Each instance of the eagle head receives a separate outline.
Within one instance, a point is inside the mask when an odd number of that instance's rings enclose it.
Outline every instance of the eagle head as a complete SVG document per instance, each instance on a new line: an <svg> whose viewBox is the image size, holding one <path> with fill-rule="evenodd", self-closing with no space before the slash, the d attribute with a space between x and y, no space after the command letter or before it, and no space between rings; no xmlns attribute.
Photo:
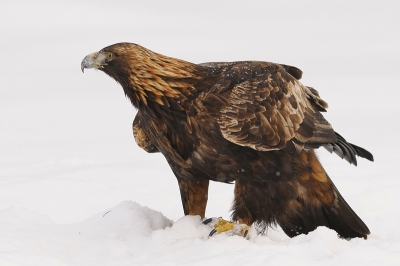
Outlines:
<svg viewBox="0 0 400 266"><path fill-rule="evenodd" d="M129 64L131 63L135 64L135 49L138 45L127 43L119 43L104 48L97 52L92 53L88 55L82 60L81 65L81 69L83 73L85 68L89 69L92 68L100 70L115 78L115 75L121 74L126 75L128 70L130 69Z"/></svg>
<svg viewBox="0 0 400 266"><path fill-rule="evenodd" d="M192 83L199 78L195 72L195 64L156 53L139 45L131 43L117 43L104 48L97 52L91 53L84 58L81 63L81 70L93 68L104 72L117 81L123 88L125 93L135 106L141 103L146 105L150 101L154 102L160 105L165 105L169 101L165 98L183 100L194 88Z"/></svg>

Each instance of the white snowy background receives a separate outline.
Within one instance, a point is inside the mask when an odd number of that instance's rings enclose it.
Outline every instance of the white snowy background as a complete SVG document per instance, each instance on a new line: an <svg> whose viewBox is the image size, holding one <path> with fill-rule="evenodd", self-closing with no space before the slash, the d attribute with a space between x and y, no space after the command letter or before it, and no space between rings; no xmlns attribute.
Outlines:
<svg viewBox="0 0 400 266"><path fill-rule="evenodd" d="M400 28L399 2L395 1L182 1L70 1L1 1L0 14L0 265L301 265L400 265L400 205L399 150ZM198 63L210 61L262 60L294 65L303 70L303 83L317 89L330 106L325 116L335 129L349 141L366 148L375 155L375 163L360 159L357 168L323 150L318 151L325 168L347 201L371 229L369 240L355 239L349 241L338 239L334 231L324 228L290 239L278 228L269 230L265 236L252 233L250 240L235 236L219 235L207 240L208 228L202 225L199 217L184 217L176 180L161 154L148 154L136 146L131 131L131 124L136 112L117 83L103 73L89 70L83 75L79 65L84 56L111 44L124 41L134 42L160 53ZM228 217L233 194L233 185L212 183L206 215Z"/></svg>

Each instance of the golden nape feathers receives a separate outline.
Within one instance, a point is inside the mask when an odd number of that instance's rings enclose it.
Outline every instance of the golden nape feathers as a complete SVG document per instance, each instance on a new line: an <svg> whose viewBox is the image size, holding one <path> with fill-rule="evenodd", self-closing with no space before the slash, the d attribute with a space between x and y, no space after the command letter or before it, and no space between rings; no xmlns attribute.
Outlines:
<svg viewBox="0 0 400 266"><path fill-rule="evenodd" d="M124 43L109 46L101 50L86 57L83 62L88 62L81 68L96 68L101 70L108 74L123 86L128 97L132 98L135 105L140 103L146 105L149 100L155 103L169 107L168 98L180 100L185 100L195 89L192 84L201 77L196 74L196 65L182 60L161 55L151 51L139 45ZM95 60L89 63L86 58L90 58L95 56Z"/></svg>

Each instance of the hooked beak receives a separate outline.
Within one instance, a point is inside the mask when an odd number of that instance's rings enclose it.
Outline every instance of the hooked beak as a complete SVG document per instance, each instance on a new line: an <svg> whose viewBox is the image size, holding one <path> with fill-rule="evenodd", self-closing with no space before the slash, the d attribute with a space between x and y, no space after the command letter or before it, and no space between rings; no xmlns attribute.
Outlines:
<svg viewBox="0 0 400 266"><path fill-rule="evenodd" d="M106 56L100 52L95 52L93 53L88 55L82 60L81 65L81 69L83 73L85 68L89 69L92 68L98 69L103 67L104 66L108 64L105 62Z"/></svg>

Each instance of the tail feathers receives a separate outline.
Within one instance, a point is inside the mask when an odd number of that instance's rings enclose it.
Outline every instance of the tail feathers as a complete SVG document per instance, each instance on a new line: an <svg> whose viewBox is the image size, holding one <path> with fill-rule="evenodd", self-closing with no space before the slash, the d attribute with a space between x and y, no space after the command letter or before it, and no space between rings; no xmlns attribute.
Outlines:
<svg viewBox="0 0 400 266"><path fill-rule="evenodd" d="M334 143L330 143L323 146L327 150L332 153L333 152L343 159L356 166L357 166L357 162L356 155L363 158L367 159L371 161L374 161L373 156L372 154L363 148L362 148L351 143L348 143L341 135L336 132L335 132L337 139L338 140Z"/></svg>
<svg viewBox="0 0 400 266"><path fill-rule="evenodd" d="M324 208L325 213L329 218L329 225L328 227L336 231L340 237L347 239L351 238L360 237L366 239L370 232L366 225L360 218L350 207L342 197L339 193L338 198L338 207L332 207Z"/></svg>
<svg viewBox="0 0 400 266"><path fill-rule="evenodd" d="M336 231L339 237L346 239L355 238L357 237L367 239L367 237L370 233L369 229L356 213L350 207L339 193L336 188L334 188L337 196L333 205L324 205L316 206L312 204L303 202L298 199L299 207L295 212L287 213L276 220L284 231L290 238L301 234L306 234L314 230L319 226L325 226Z"/></svg>

